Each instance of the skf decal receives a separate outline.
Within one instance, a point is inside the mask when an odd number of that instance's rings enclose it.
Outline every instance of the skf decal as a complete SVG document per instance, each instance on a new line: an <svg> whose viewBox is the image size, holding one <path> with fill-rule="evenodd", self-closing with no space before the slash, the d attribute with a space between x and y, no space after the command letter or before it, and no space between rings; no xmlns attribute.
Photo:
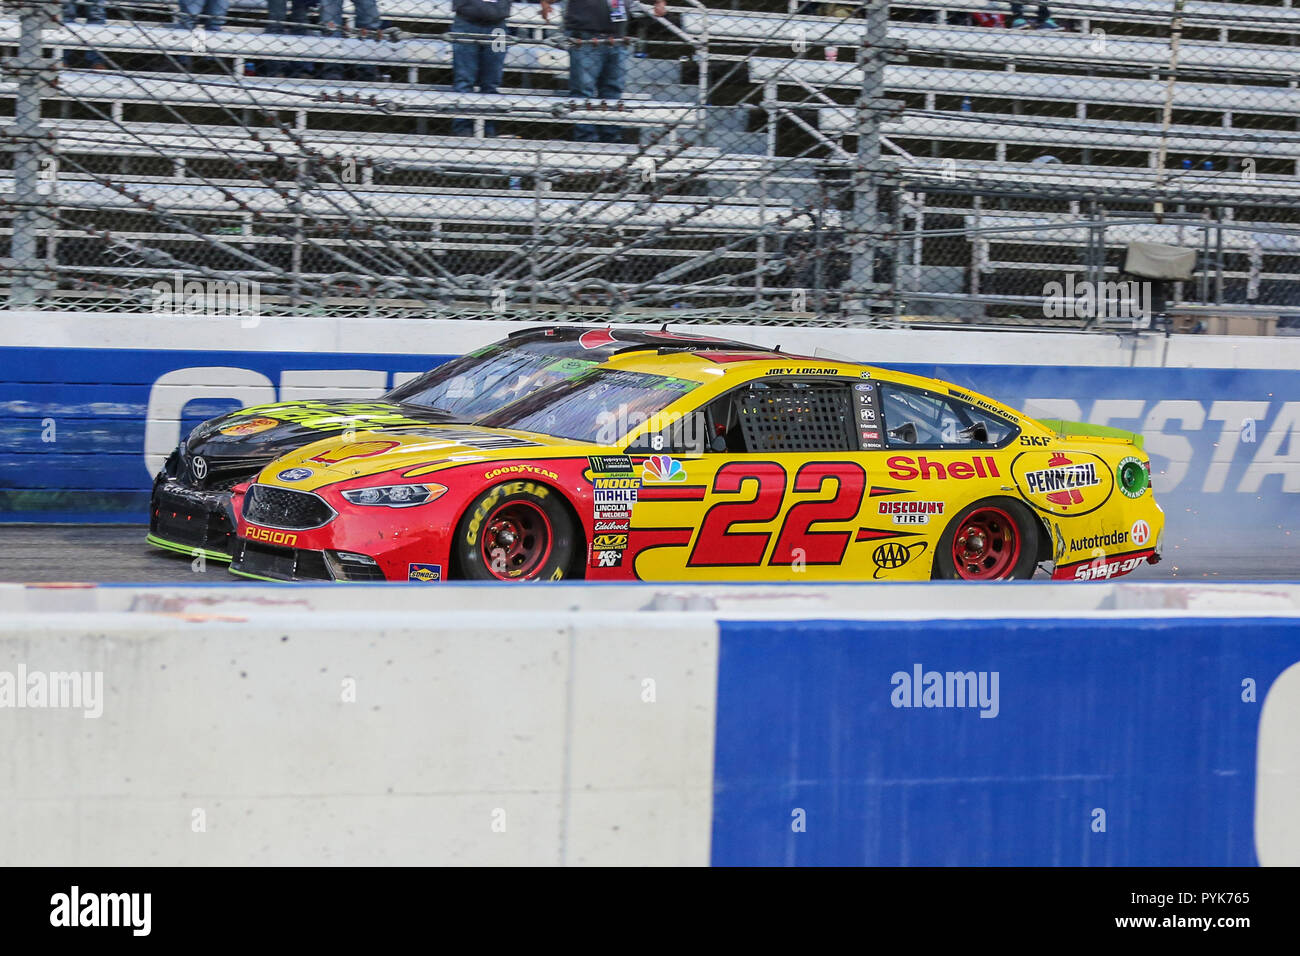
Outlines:
<svg viewBox="0 0 1300 956"><path fill-rule="evenodd" d="M894 456L887 459L891 479L903 481L916 480L943 480L948 479L965 480L975 478L992 478L1001 477L995 459L990 456L974 456L970 459L952 461L947 464L931 460L925 456L914 458L910 456Z"/></svg>
<svg viewBox="0 0 1300 956"><path fill-rule="evenodd" d="M281 423L276 419L264 417L259 417L230 424L220 429L220 434L230 436L244 436L258 433L275 427Z"/></svg>
<svg viewBox="0 0 1300 956"><path fill-rule="evenodd" d="M903 500L905 501L881 501L878 505L878 513L883 516L891 516L894 524L911 525L928 524L931 515L943 515L945 502L939 501Z"/></svg>
<svg viewBox="0 0 1300 956"><path fill-rule="evenodd" d="M917 542L910 545L896 542L890 542L877 546L871 555L876 568L873 578L878 579L882 572L893 571L904 566L924 552L928 546L928 542Z"/></svg>
<svg viewBox="0 0 1300 956"><path fill-rule="evenodd" d="M523 474L536 475L558 481L558 475L551 471L527 464L516 464L501 467L487 471L484 475L485 479L490 480L504 475Z"/></svg>
<svg viewBox="0 0 1300 956"><path fill-rule="evenodd" d="M369 457L381 454L398 446L401 442L393 441L370 441L344 444L307 460L327 464L332 464L355 458Z"/></svg>
<svg viewBox="0 0 1300 956"><path fill-rule="evenodd" d="M1019 438L1019 444L1026 446L1033 446L1042 447L1047 446L1051 443L1052 438L1045 436L1021 435Z"/></svg>
<svg viewBox="0 0 1300 956"><path fill-rule="evenodd" d="M435 564L424 564L410 563L408 567L408 581L424 583L440 582L442 578L442 566Z"/></svg>
<svg viewBox="0 0 1300 956"><path fill-rule="evenodd" d="M287 532L256 526L248 525L245 537L251 540L260 541L290 547L295 545L298 537L296 533Z"/></svg>
<svg viewBox="0 0 1300 956"><path fill-rule="evenodd" d="M687 474L681 463L666 455L656 455L646 459L643 468L643 482L648 483L686 482Z"/></svg>

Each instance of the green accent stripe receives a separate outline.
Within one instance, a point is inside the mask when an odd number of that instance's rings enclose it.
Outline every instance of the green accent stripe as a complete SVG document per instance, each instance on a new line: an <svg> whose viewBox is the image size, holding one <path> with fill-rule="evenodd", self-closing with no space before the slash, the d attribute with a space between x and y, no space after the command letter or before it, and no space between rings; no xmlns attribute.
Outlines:
<svg viewBox="0 0 1300 956"><path fill-rule="evenodd" d="M1140 434L1108 426L1053 419L1039 419L1039 423L1063 437L1096 437L1126 440L1139 449L1144 448L1144 437Z"/></svg>
<svg viewBox="0 0 1300 956"><path fill-rule="evenodd" d="M281 579L267 577L243 571L237 570L232 567L227 569L231 574L245 578L250 579L280 584L293 583L287 582Z"/></svg>
<svg viewBox="0 0 1300 956"><path fill-rule="evenodd" d="M195 557L201 555L206 559L223 563L227 563L232 560L231 555L166 540L153 534L148 534L145 541L159 548Z"/></svg>

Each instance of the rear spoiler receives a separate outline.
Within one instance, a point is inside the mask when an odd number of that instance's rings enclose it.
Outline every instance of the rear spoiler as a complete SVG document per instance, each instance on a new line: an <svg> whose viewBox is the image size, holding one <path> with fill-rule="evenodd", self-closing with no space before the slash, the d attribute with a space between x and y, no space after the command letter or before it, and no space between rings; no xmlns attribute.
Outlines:
<svg viewBox="0 0 1300 956"><path fill-rule="evenodd" d="M1039 423L1063 438L1076 437L1098 438L1128 442L1141 450L1144 446L1144 437L1140 434L1108 426L1053 419L1039 419Z"/></svg>

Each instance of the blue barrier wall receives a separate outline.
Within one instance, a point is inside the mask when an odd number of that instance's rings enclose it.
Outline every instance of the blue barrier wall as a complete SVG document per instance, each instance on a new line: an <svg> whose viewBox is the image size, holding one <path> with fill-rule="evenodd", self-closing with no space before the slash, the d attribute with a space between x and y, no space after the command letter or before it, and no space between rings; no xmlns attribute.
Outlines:
<svg viewBox="0 0 1300 956"><path fill-rule="evenodd" d="M721 622L712 857L714 865L1254 865L1256 743L1262 702L1278 674L1300 659L1300 622L1281 618L1250 621L1137 619L950 621ZM897 674L913 675L917 666L924 672L973 672L998 673L996 717L979 716L993 707L895 706L904 699L925 703ZM1255 681L1256 701L1243 701L1243 679ZM1105 832L1095 830L1097 809L1105 812ZM805 830L795 832L801 810Z"/></svg>
<svg viewBox="0 0 1300 956"><path fill-rule="evenodd" d="M1252 549L1300 552L1300 534L1292 535L1300 502L1300 370L1207 369L1148 367L1042 367L1018 365L926 364L895 367L952 381L1036 414L1104 423L1145 433L1156 473L1155 490L1168 515L1166 544L1213 550L1246 541ZM284 376L317 370L323 383L331 370L381 369L387 386L396 374L421 372L449 358L445 355L45 348L0 348L0 516L9 520L144 520L151 474L145 463L145 419L162 375L180 376L167 387L184 391L190 368L197 398L184 404L182 429L240 404L203 388L199 368L219 367L263 377L268 395L285 397ZM42 441L43 429L51 419L57 426L58 441Z"/></svg>

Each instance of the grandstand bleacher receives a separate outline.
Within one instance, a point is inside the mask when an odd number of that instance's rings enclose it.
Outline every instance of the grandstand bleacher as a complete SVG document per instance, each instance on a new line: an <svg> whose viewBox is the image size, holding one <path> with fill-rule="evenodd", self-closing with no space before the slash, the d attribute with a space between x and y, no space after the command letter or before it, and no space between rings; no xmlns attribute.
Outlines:
<svg viewBox="0 0 1300 956"><path fill-rule="evenodd" d="M268 33L263 2L234 0L225 31L195 35L171 27L164 3L113 10L108 25L47 23L41 42L52 57L93 48L109 60L109 70L63 66L47 89L43 207L48 213L45 288L110 287L149 274L149 263L123 262L121 236L136 250L156 245L160 262L230 267L230 244L248 251L240 271L270 279L286 269L314 281L335 271L343 250L385 282L407 279L392 247L406 250L453 301L506 274L517 280L522 257L553 262L530 270L558 302L578 279L605 282L616 300L782 311L813 283L819 308L842 307L843 259L860 246L853 215L862 130L878 128L882 155L880 251L894 288L894 312L915 304L932 274L937 297L990 289L988 316L1040 297L1045 273L1076 267L1114 270L1128 241L1189 243L1214 250L1216 305L1239 309L1300 308L1297 196L1300 184L1300 10L1284 5L1188 2L1174 62L1169 5L1159 2L1052 4L1067 31L1011 31L969 25L986 0L917 0L892 5L880 91L897 104L867 128L858 104L868 73L858 61L866 20L789 10L781 0L735 0L729 9L674 3L662 21L636 2L628 90L616 103L567 96L568 49L557 13L545 22L534 4L516 4L505 54L506 86L497 94L453 92L450 0L380 0L387 31L367 37ZM266 63L362 64L379 69L379 80L266 76ZM574 123L616 125L626 131L620 143L570 143ZM0 17L0 47L17 51L20 21ZM0 76L0 103L16 101L23 76ZM0 145L16 156L28 141L10 125ZM16 176L4 176L0 186L17 210ZM449 136L452 121L473 122L472 137ZM1090 204L1107 207L1099 238ZM10 261L4 281L25 270Z"/></svg>

